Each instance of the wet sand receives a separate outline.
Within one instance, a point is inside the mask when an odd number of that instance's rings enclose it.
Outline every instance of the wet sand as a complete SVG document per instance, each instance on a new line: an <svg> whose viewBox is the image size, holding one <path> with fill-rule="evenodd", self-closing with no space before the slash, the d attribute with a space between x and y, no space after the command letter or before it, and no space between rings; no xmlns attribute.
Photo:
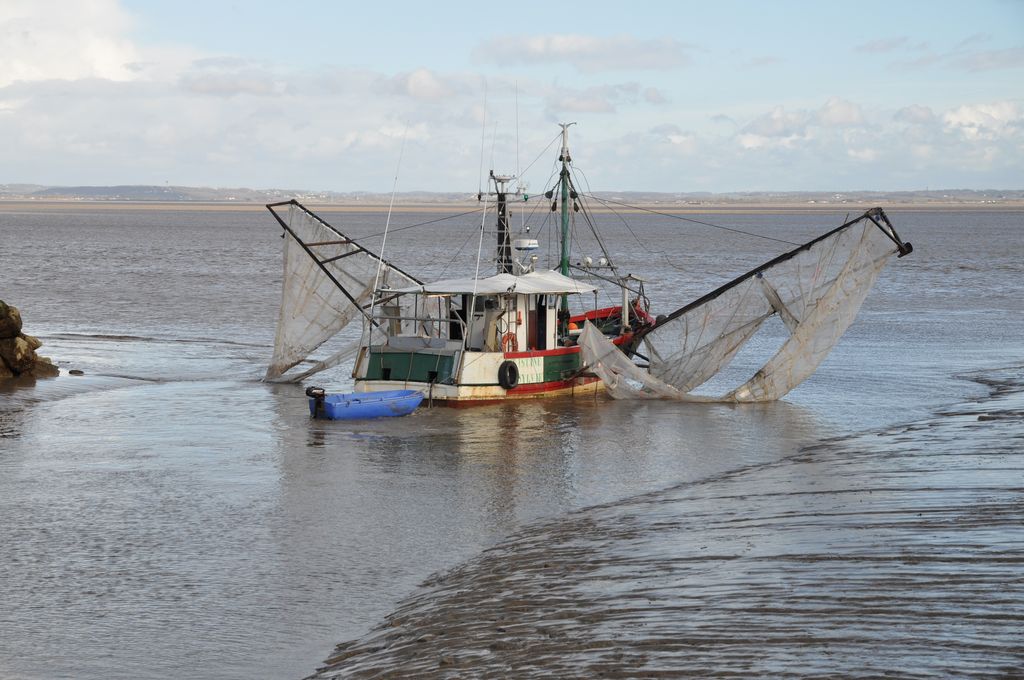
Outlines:
<svg viewBox="0 0 1024 680"><path fill-rule="evenodd" d="M823 442L785 459L615 503L589 508L555 521L532 525L453 571L436 576L365 637L339 646L313 678L397 677L1024 677L1024 378L1024 365L967 376L991 389L990 397L938 412L931 418L881 431Z"/></svg>

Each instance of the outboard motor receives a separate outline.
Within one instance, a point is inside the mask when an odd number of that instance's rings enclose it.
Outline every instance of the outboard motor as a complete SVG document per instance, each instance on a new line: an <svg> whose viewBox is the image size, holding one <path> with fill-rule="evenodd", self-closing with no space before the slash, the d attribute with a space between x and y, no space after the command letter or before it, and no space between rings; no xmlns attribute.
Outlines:
<svg viewBox="0 0 1024 680"><path fill-rule="evenodd" d="M305 391L306 396L314 400L314 405L311 410L311 414L314 418L323 416L324 412L324 401L326 394L325 390L321 387L313 386L309 386Z"/></svg>

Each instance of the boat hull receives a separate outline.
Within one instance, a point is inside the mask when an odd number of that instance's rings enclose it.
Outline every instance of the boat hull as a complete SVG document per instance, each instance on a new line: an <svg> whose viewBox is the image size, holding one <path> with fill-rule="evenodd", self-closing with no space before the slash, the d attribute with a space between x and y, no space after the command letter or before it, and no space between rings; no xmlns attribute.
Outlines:
<svg viewBox="0 0 1024 680"><path fill-rule="evenodd" d="M604 384L600 379L590 376L582 376L569 380L538 384L524 384L511 389L504 389L499 385L446 385L434 383L420 383L416 382L398 383L391 381L362 381L356 385L357 391L365 390L370 391L393 389L398 385L422 391L428 404L436 406L464 407L493 404L513 400L523 400L563 396L591 395L604 391Z"/></svg>
<svg viewBox="0 0 1024 680"><path fill-rule="evenodd" d="M578 346L544 351L518 352L464 352L450 378L432 382L419 379L420 372L412 372L402 375L400 379L383 380L378 374L356 379L356 393L401 389L415 389L423 392L429 404L453 406L468 406L489 404L503 401L592 394L603 390L603 383L595 376L581 371ZM515 365L516 380L514 385L502 379L503 366ZM414 361L402 355L396 363L414 365Z"/></svg>
<svg viewBox="0 0 1024 680"><path fill-rule="evenodd" d="M533 350L518 352L460 352L393 351L383 347L365 348L357 363L355 392L361 393L401 389L413 389L423 392L429 404L460 407L489 404L506 401L565 396L591 395L604 390L604 383L582 366L580 348L574 345L546 350ZM632 348L635 336L628 334L613 339L616 345ZM509 381L508 364L514 365L515 381Z"/></svg>

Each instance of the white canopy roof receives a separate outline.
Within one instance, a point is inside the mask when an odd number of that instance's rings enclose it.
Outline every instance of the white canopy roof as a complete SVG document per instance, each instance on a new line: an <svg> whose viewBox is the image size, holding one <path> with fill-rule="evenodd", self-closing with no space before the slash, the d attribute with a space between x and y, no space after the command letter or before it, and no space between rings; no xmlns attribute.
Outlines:
<svg viewBox="0 0 1024 680"><path fill-rule="evenodd" d="M466 278L462 279L451 279L398 289L393 292L402 293L418 293L451 295L462 294L490 295L507 293L532 294L584 293L594 291L595 287L567 277L556 271L546 270L533 272L518 276L505 273L481 279Z"/></svg>

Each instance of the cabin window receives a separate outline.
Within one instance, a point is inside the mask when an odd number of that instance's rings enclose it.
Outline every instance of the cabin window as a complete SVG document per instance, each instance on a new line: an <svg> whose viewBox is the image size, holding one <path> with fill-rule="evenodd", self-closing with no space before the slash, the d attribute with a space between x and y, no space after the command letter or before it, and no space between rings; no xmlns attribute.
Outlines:
<svg viewBox="0 0 1024 680"><path fill-rule="evenodd" d="M489 296L479 296L475 298L474 309L474 313L482 313L486 310L491 310L499 308L499 302L495 297Z"/></svg>
<svg viewBox="0 0 1024 680"><path fill-rule="evenodd" d="M400 306L396 304L388 304L383 306L383 315L388 321L388 334L392 336L400 335L402 331L402 311Z"/></svg>
<svg viewBox="0 0 1024 680"><path fill-rule="evenodd" d="M463 325L466 320L463 308L459 307L453 307L452 311L449 336L451 340L459 340L463 339Z"/></svg>

